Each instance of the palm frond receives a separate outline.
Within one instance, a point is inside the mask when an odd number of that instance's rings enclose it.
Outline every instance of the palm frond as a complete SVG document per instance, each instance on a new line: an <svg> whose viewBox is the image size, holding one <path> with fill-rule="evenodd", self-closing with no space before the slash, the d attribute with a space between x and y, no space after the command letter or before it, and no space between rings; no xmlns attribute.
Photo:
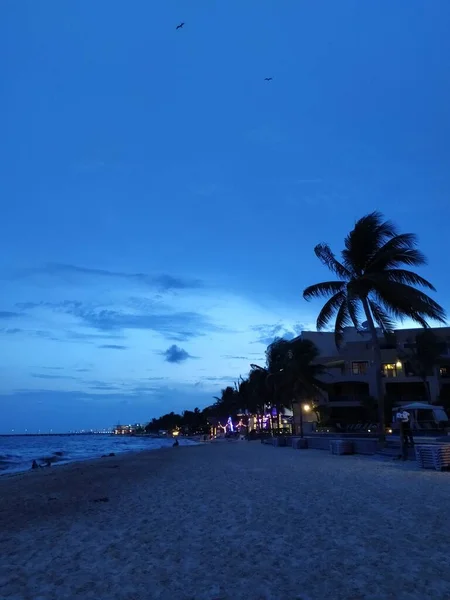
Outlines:
<svg viewBox="0 0 450 600"><path fill-rule="evenodd" d="M316 284L308 287L303 291L303 295L304 299L309 300L313 298L328 297L337 293L343 290L345 286L345 282L333 281L329 281Z"/></svg>
<svg viewBox="0 0 450 600"><path fill-rule="evenodd" d="M328 324L335 314L339 309L342 303L346 301L346 296L344 291L340 291L333 295L325 304L322 308L317 318L316 325L317 330L320 331L324 329Z"/></svg>
<svg viewBox="0 0 450 600"><path fill-rule="evenodd" d="M419 286L427 288L433 291L436 291L435 287L430 282L419 275L411 271L403 269L388 269L377 273L366 275L365 278L376 283L378 281L389 281L404 284L411 286Z"/></svg>
<svg viewBox="0 0 450 600"><path fill-rule="evenodd" d="M383 308L380 304L369 298L368 300L369 306L375 321L379 327L380 327L384 334L392 333L395 328L395 322Z"/></svg>
<svg viewBox="0 0 450 600"><path fill-rule="evenodd" d="M348 310L348 306L347 302L343 302L340 307L336 316L335 327L335 342L337 347L339 348L342 342L344 329L345 327L352 326L352 321L349 314Z"/></svg>
<svg viewBox="0 0 450 600"><path fill-rule="evenodd" d="M398 234L395 226L391 221L386 221L381 213L375 211L363 217L357 221L353 229L345 238L345 248L342 253L344 260L344 264L349 270L354 271L358 274L362 273L382 246L391 238Z"/></svg>
<svg viewBox="0 0 450 600"><path fill-rule="evenodd" d="M322 243L317 245L314 249L316 255L322 263L330 270L343 280L347 280L351 277L352 273L342 264L337 260L335 256L330 247L326 244Z"/></svg>
<svg viewBox="0 0 450 600"><path fill-rule="evenodd" d="M398 267L403 265L412 266L420 266L426 264L427 260L424 254L416 248L418 242L417 235L410 233L406 233L397 235L385 243L377 252L367 266L367 271L375 272L379 272L385 269Z"/></svg>
<svg viewBox="0 0 450 600"><path fill-rule="evenodd" d="M384 284L377 284L375 290L375 294L385 309L392 315L401 320L407 317L418 323L425 328L429 327L427 320L428 319L446 324L446 315L445 311L442 307L426 294L406 284L395 282L387 282Z"/></svg>
<svg viewBox="0 0 450 600"><path fill-rule="evenodd" d="M354 327L358 330L360 329L360 301L358 297L347 294L347 302L348 312Z"/></svg>

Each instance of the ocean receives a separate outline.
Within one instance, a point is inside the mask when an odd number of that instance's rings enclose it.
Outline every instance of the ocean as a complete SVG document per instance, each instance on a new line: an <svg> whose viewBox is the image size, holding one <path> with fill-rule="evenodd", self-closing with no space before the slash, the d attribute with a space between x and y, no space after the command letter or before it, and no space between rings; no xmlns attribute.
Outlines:
<svg viewBox="0 0 450 600"><path fill-rule="evenodd" d="M173 443L173 439L149 437L112 435L66 435L32 435L22 436L18 435L0 436L0 475L29 470L33 460L43 465L49 458L53 466L100 457L112 453L117 454L170 447ZM197 443L180 437L179 445L192 445Z"/></svg>

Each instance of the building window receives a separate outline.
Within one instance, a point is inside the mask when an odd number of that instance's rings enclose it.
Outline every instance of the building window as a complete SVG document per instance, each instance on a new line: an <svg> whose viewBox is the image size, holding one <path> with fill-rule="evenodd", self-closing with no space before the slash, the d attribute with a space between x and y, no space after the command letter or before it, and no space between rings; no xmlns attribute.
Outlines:
<svg viewBox="0 0 450 600"><path fill-rule="evenodd" d="M382 373L384 377L393 378L393 377L397 377L397 368L395 363L384 363L382 366Z"/></svg>
<svg viewBox="0 0 450 600"><path fill-rule="evenodd" d="M364 375L367 373L368 367L368 362L366 361L359 361L357 362L352 362L352 374L355 375Z"/></svg>
<svg viewBox="0 0 450 600"><path fill-rule="evenodd" d="M445 366L444 367L440 367L439 372L441 377L449 377L450 375L450 368Z"/></svg>

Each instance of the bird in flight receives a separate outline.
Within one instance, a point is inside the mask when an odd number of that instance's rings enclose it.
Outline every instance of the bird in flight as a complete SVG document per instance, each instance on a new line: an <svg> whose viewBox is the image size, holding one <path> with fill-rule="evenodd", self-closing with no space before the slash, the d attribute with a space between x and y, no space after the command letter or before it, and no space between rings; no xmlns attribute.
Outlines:
<svg viewBox="0 0 450 600"><path fill-rule="evenodd" d="M273 77L267 77L263 80L268 81L274 80L273 79Z"/></svg>
<svg viewBox="0 0 450 600"><path fill-rule="evenodd" d="M177 24L176 30L183 28L183 27L185 23L183 22L181 22L178 26Z"/></svg>

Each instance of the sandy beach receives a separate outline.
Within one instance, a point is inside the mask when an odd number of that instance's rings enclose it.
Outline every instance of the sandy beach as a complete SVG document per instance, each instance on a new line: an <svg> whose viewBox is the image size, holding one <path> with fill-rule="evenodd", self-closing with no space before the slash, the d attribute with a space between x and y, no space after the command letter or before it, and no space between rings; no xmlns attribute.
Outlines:
<svg viewBox="0 0 450 600"><path fill-rule="evenodd" d="M296 451L289 448L274 448L257 443L238 442L179 448L108 458L0 479L0 598L19 600L93 599L102 600L212 600L216 599L277 600L385 600L448 600L450 596L450 556L448 500L450 496L450 474L417 470L414 463L381 462L371 458L334 456L322 451Z"/></svg>

